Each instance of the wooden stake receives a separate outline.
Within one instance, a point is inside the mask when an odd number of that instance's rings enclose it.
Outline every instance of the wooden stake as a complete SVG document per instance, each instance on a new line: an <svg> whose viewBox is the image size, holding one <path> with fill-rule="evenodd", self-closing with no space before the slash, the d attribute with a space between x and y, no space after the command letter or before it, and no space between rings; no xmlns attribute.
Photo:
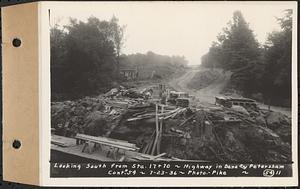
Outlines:
<svg viewBox="0 0 300 189"><path fill-rule="evenodd" d="M160 122L159 133L157 147L157 154L160 154L160 148L162 133L163 119L162 120L161 118ZM164 113L164 106L162 106L161 109L161 113Z"/></svg>
<svg viewBox="0 0 300 189"><path fill-rule="evenodd" d="M156 135L155 139L151 153L151 155L153 155L157 146L155 145L157 145L157 141L159 132L159 128L158 117L158 104L156 104L156 112L155 116L156 122Z"/></svg>
<svg viewBox="0 0 300 189"><path fill-rule="evenodd" d="M155 130L150 137L150 140L149 141L143 150L144 151L142 152L147 154L149 151L150 148L151 150L151 145L152 145L154 138L153 140L155 132Z"/></svg>

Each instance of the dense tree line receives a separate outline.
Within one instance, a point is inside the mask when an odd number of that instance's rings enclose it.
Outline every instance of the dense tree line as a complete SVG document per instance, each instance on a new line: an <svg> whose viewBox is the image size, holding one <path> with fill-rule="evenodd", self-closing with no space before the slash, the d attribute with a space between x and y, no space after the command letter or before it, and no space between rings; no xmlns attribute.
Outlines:
<svg viewBox="0 0 300 189"><path fill-rule="evenodd" d="M91 17L85 22L79 21L75 19L70 19L70 24L62 28L57 25L51 28L51 87L52 93L54 98L56 94L65 94L67 97L74 98L84 95L89 95L111 87L112 83L118 79L119 59L121 49L123 42L123 37L124 27L119 25L117 18L113 17L108 21L101 21L97 18Z"/></svg>
<svg viewBox="0 0 300 189"><path fill-rule="evenodd" d="M137 69L139 73L139 79L148 79L152 77L153 76L156 78L168 78L179 71L183 71L187 66L188 61L186 60L184 56L176 56L160 55L150 51L145 54L138 53L134 54L127 55L123 55L120 57L121 67L126 68L130 68Z"/></svg>
<svg viewBox="0 0 300 189"><path fill-rule="evenodd" d="M232 71L232 74L229 87L242 91L243 95L253 97L259 100L276 105L283 105L290 106L291 94L291 67L292 31L292 10L286 10L285 15L281 18L277 18L282 30L270 33L265 44L259 44L245 19L240 11L234 12L232 21L229 22L227 26L217 38L217 42L213 42L212 46L210 47L209 52L202 57L202 66L213 68L220 68Z"/></svg>

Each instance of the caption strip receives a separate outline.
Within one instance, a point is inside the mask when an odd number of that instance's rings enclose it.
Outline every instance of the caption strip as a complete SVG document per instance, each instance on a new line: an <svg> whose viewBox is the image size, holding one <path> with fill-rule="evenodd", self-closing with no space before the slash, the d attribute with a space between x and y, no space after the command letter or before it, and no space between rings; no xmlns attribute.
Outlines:
<svg viewBox="0 0 300 189"><path fill-rule="evenodd" d="M211 163L179 162L107 162L103 163L51 163L51 177L165 177L236 177L292 177L292 164L264 164L256 163L258 164L228 163Z"/></svg>

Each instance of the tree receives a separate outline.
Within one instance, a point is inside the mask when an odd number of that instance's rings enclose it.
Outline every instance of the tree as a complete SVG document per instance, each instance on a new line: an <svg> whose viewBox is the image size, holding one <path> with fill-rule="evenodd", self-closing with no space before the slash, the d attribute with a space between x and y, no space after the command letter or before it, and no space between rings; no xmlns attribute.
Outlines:
<svg viewBox="0 0 300 189"><path fill-rule="evenodd" d="M222 42L222 48L224 49L224 53L227 66L225 68L232 69L230 70L245 67L249 64L257 61L257 57L259 57L260 53L259 44L255 38L253 32L249 27L249 25L245 20L240 11L236 11L233 15L233 21L229 23L228 28L224 30L225 38Z"/></svg>
<svg viewBox="0 0 300 189"><path fill-rule="evenodd" d="M258 41L256 40L252 30L249 28L249 24L245 20L241 12L239 11L234 11L232 21L229 22L227 27L222 30L224 31L217 36L218 41L213 43L212 47L209 50L208 54L202 57L203 62L204 66L209 67L219 67L225 70L229 70L233 72L231 83L234 87L246 92L254 92L257 87L256 82L260 75L256 74L258 69L262 69L260 65L261 65L261 50Z"/></svg>
<svg viewBox="0 0 300 189"><path fill-rule="evenodd" d="M65 42L66 38L66 33L56 25L50 30L50 40L51 46L50 50L51 58L51 88L53 91L57 91L61 89L62 88L60 84L59 84L62 79L63 74L61 73L63 66L63 60L66 54Z"/></svg>
<svg viewBox="0 0 300 189"><path fill-rule="evenodd" d="M270 33L263 48L260 45L256 40L251 29L242 16L241 12L237 11L234 14L232 20L219 36L217 37L218 41L214 42L208 53L202 57L202 64L206 67L218 67L232 71L230 85L236 89L241 90L246 97L256 93L262 93L265 101L277 105L282 105L291 106L291 73L292 51L292 10L289 9L284 11L284 16L280 18L277 18L282 30Z"/></svg>
<svg viewBox="0 0 300 189"><path fill-rule="evenodd" d="M122 28L117 24L117 19L113 17L110 21L102 21L94 17L89 17L86 23L75 19L70 19L70 23L65 27L65 31L59 30L56 28L51 29L51 49L53 54L51 54L51 65L58 67L59 68L53 70L52 78L54 78L52 85L62 86L59 88L53 88L54 92L61 93L68 93L70 97L74 95L78 96L95 94L100 91L111 87L112 83L118 78L117 61L121 49L122 43L123 29L121 34L116 34L121 31L117 28Z"/></svg>
<svg viewBox="0 0 300 189"><path fill-rule="evenodd" d="M265 45L265 73L263 78L264 84L264 92L267 97L270 98L273 103L281 104L290 105L291 95L291 74L292 52L292 10L289 9L284 11L284 16L281 18L277 18L282 30L269 34L267 41Z"/></svg>
<svg viewBox="0 0 300 189"><path fill-rule="evenodd" d="M115 49L117 56L117 70L118 74L120 70L120 57L121 49L124 44L124 34L125 26L120 26L118 23L118 19L114 16L113 16L110 21L112 34L112 38L115 48Z"/></svg>
<svg viewBox="0 0 300 189"><path fill-rule="evenodd" d="M214 42L210 48L209 51L209 53L205 54L201 59L201 66L207 67L209 68L213 68L222 67L221 63L224 56L222 54L222 49L220 45L218 43Z"/></svg>

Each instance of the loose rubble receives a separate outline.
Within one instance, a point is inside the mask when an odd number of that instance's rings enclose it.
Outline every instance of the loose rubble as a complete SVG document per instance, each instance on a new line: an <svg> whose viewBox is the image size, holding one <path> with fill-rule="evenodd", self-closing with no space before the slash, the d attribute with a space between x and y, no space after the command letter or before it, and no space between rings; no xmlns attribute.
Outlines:
<svg viewBox="0 0 300 189"><path fill-rule="evenodd" d="M87 97L74 101L51 102L51 126L56 135L72 137L79 133L95 136L101 136L124 140L137 145L140 153L155 155L162 153L166 153L166 157L190 160L194 160L226 162L291 162L291 120L286 116L278 112L271 112L264 110L259 110L238 106L240 107L229 108L213 105L209 107L182 107L168 104L157 107L160 102L158 99L152 98L153 93L155 92L153 88L147 88L140 91L121 87L112 89L105 94L94 97ZM162 131L157 139L156 137L156 125L158 122L161 125ZM157 143L159 147L154 151L152 147Z"/></svg>

